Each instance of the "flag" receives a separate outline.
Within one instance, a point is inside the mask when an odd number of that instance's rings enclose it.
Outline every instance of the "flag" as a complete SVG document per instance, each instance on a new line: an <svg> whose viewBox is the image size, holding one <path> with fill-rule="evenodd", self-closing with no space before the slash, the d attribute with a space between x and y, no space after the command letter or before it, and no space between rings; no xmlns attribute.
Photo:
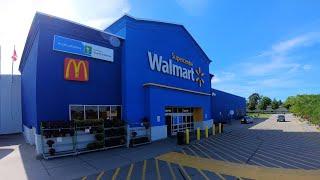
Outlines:
<svg viewBox="0 0 320 180"><path fill-rule="evenodd" d="M16 61L17 59L17 54L14 46L14 49L12 57L11 57L13 61Z"/></svg>

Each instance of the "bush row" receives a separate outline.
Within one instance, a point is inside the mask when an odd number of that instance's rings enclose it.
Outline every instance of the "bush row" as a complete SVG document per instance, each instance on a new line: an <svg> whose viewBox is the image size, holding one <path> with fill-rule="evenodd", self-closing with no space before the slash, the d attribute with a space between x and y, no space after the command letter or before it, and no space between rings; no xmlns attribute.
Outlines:
<svg viewBox="0 0 320 180"><path fill-rule="evenodd" d="M295 115L307 120L312 123L318 125L320 125L320 94L316 95L300 95L288 97L288 98L285 103L285 108L286 106L289 110L291 112Z"/></svg>

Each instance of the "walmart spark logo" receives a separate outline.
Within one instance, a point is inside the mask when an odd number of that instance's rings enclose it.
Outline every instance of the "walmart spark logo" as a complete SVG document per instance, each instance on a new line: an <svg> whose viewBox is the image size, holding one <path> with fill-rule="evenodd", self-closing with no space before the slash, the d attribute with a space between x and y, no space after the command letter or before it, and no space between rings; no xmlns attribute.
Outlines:
<svg viewBox="0 0 320 180"><path fill-rule="evenodd" d="M201 70L200 66L199 68L195 69L195 74L196 72L197 78L195 79L196 80L194 81L198 83L200 87L204 84L204 79L203 81L204 74Z"/></svg>
<svg viewBox="0 0 320 180"><path fill-rule="evenodd" d="M91 55L92 53L92 47L87 45L85 45L84 48L84 53L88 55Z"/></svg>

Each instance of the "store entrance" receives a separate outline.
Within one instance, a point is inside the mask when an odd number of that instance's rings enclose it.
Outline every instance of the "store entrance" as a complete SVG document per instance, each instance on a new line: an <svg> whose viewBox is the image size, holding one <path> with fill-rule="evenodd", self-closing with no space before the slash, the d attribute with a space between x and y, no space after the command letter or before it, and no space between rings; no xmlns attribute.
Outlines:
<svg viewBox="0 0 320 180"><path fill-rule="evenodd" d="M165 110L165 116L167 128L167 135L168 137L177 135L177 132L183 132L187 129L189 129L191 133L194 129L194 123L193 125L194 119L193 114L194 108L186 107L166 107Z"/></svg>

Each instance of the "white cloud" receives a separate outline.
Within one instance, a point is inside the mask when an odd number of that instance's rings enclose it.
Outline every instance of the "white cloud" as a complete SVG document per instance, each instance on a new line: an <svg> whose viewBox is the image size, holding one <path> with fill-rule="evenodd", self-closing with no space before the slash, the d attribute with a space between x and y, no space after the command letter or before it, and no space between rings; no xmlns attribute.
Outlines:
<svg viewBox="0 0 320 180"><path fill-rule="evenodd" d="M269 75L282 72L289 73L293 73L301 69L308 70L308 65L305 69L301 62L295 61L296 57L292 55L293 52L301 48L311 46L317 43L320 43L320 33L311 32L283 41L281 41L271 46L270 50L264 51L260 55L252 57L248 61L242 64L246 70L247 75L254 76L262 76Z"/></svg>
<svg viewBox="0 0 320 180"><path fill-rule="evenodd" d="M311 65L307 64L303 66L303 69L307 71L311 69L313 67Z"/></svg>
<svg viewBox="0 0 320 180"><path fill-rule="evenodd" d="M28 32L33 18L36 11L42 12L80 23L100 29L104 29L108 25L125 13L130 12L130 5L128 0L93 0L89 1L83 0L66 0L62 1L52 0L7 0L1 2L0 11L0 22L1 26L0 31L1 61L1 73L7 74L11 74L11 58L15 44L18 57L18 61L14 63L14 73L18 75L18 67Z"/></svg>
<svg viewBox="0 0 320 180"><path fill-rule="evenodd" d="M235 78L235 74L231 72L226 72L224 71L220 73L216 73L214 77L212 78L211 83L214 84L218 83L225 82L232 80Z"/></svg>
<svg viewBox="0 0 320 180"><path fill-rule="evenodd" d="M179 5L188 13L191 15L196 16L201 15L209 6L209 0L176 0L178 4Z"/></svg>

